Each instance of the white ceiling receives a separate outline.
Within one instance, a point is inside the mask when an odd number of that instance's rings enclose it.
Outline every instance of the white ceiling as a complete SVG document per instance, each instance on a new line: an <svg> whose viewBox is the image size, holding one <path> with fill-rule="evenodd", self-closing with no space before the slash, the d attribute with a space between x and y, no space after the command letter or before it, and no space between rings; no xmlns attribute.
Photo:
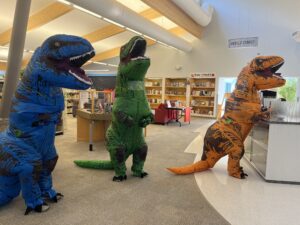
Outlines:
<svg viewBox="0 0 300 225"><path fill-rule="evenodd" d="M85 35L98 29L109 25L109 23L77 9L73 9L73 10L64 15L57 18L58 19L53 20L48 23L33 30L27 32L25 44L25 49L32 50L36 49L48 37L55 34L69 34L81 36ZM92 44L93 45L97 54L111 49L119 47L128 41L132 36L136 35L134 32L126 31L122 33ZM1 17L0 30L0 34L8 29L12 27L16 0L0 0L0 13ZM116 0L138 13L147 9L150 7L139 0ZM48 5L57 1L51 0L32 0L30 14L31 15L48 6ZM153 20L153 22L166 29L176 27L176 25L165 17L162 16ZM7 59L8 51L7 49L0 48L0 60ZM190 42L194 40L193 36L189 35L184 38ZM24 60L30 53L24 53Z"/></svg>

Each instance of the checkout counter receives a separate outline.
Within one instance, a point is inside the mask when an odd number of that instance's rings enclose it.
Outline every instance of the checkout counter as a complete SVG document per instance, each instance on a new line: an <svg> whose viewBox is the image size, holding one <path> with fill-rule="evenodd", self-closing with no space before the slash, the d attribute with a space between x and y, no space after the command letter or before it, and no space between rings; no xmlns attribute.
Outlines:
<svg viewBox="0 0 300 225"><path fill-rule="evenodd" d="M271 117L269 121L262 121L254 126L251 132L245 141L245 158L265 180L270 182L291 183L295 183L300 184L300 165L299 161L300 157L300 103L283 102L277 101L271 101Z"/></svg>
<svg viewBox="0 0 300 225"><path fill-rule="evenodd" d="M111 92L90 90L91 91L81 91L79 99L79 107L76 112L77 120L77 141L89 142L89 149L92 150L94 142L103 141L105 140L106 131L110 124L111 120L111 116L113 97L113 93Z"/></svg>

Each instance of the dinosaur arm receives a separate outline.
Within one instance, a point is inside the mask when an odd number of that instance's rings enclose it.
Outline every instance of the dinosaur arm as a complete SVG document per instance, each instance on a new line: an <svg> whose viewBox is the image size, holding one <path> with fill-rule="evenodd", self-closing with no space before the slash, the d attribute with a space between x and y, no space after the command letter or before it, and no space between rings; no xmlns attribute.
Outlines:
<svg viewBox="0 0 300 225"><path fill-rule="evenodd" d="M153 122L154 118L153 114L151 112L150 114L140 119L139 124L140 127L145 127L151 123Z"/></svg>
<svg viewBox="0 0 300 225"><path fill-rule="evenodd" d="M254 113L253 119L252 117L253 122L258 122L262 120L269 120L270 118L271 111L268 109L269 110L259 112L255 114Z"/></svg>
<svg viewBox="0 0 300 225"><path fill-rule="evenodd" d="M117 111L115 114L115 115L117 119L120 123L124 123L128 126L130 127L133 126L134 122L134 119L130 116L125 113L126 112L121 111Z"/></svg>

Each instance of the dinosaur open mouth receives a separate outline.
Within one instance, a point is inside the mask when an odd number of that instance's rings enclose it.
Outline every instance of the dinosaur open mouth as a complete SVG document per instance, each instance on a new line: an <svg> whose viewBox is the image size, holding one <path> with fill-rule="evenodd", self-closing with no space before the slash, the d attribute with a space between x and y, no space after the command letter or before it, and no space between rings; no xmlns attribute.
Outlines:
<svg viewBox="0 0 300 225"><path fill-rule="evenodd" d="M145 60L150 58L144 56L146 49L147 42L143 39L136 39L130 50L130 59L131 61L140 60Z"/></svg>
<svg viewBox="0 0 300 225"><path fill-rule="evenodd" d="M270 71L274 77L275 76L281 77L281 73L276 73L281 67L284 63L284 61L283 61L278 64L270 68Z"/></svg>
<svg viewBox="0 0 300 225"><path fill-rule="evenodd" d="M92 83L91 79L86 75L84 70L80 68L82 67L81 66L94 56L95 54L94 50L93 50L80 55L71 57L67 60L68 68L67 68L69 73L71 74L80 81L89 85L93 84Z"/></svg>
<svg viewBox="0 0 300 225"><path fill-rule="evenodd" d="M284 63L284 62L284 61L277 64L272 67L265 70L261 71L262 74L267 77L270 77L274 76L282 79L281 73L276 73Z"/></svg>

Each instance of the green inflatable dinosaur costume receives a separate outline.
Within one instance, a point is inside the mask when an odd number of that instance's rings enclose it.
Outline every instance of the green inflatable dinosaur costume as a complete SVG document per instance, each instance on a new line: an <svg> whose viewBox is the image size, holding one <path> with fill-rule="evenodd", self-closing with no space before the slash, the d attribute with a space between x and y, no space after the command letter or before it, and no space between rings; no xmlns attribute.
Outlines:
<svg viewBox="0 0 300 225"><path fill-rule="evenodd" d="M117 75L116 94L116 98L113 107L112 122L106 133L107 143L107 150L109 151L111 160L109 161L104 161L92 160L94 161L79 160L73 161L80 167L100 169L115 169L115 176L113 177L113 181L122 181L127 179L125 162L130 155L133 154L133 164L131 168L133 175L142 178L148 175L143 169L147 154L148 148L143 136L143 131L142 129L152 122L153 117L145 95L144 80L145 75L150 65L150 59L144 56L147 42L141 37L135 36L127 43L121 47L120 54L120 62Z"/></svg>

